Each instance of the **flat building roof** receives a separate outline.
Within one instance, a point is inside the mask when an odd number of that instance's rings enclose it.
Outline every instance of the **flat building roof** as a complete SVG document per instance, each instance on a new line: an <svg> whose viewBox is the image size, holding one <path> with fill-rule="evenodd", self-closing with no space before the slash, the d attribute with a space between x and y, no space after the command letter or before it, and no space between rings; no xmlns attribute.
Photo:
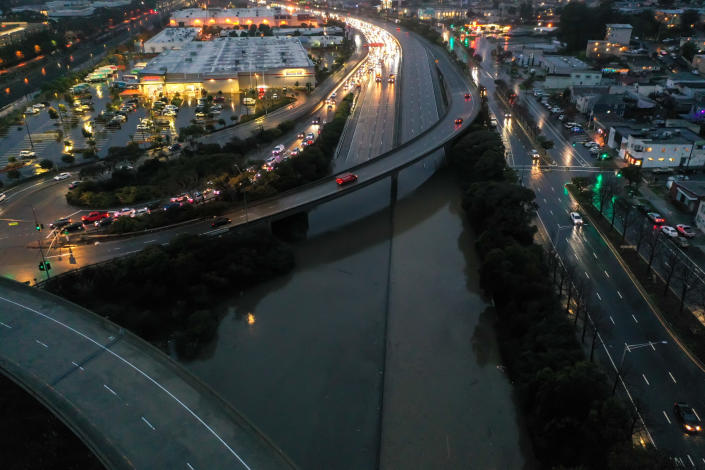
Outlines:
<svg viewBox="0 0 705 470"><path fill-rule="evenodd" d="M270 69L314 67L299 39L294 37L223 37L208 41L198 41L187 43L179 50L168 50L151 60L141 72L141 75L183 74L187 76L213 77L234 76L240 73L256 72Z"/></svg>

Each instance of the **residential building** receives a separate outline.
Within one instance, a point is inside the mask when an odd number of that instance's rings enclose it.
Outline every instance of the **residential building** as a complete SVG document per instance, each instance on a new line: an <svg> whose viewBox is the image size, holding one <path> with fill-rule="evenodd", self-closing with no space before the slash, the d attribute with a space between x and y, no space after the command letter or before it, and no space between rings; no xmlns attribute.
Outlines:
<svg viewBox="0 0 705 470"><path fill-rule="evenodd" d="M698 206L695 216L694 222L697 228L703 232L705 232L705 205L701 199Z"/></svg>
<svg viewBox="0 0 705 470"><path fill-rule="evenodd" d="M678 202L690 212L699 212L701 203L705 198L705 181L673 180L670 185L669 194L672 200Z"/></svg>
<svg viewBox="0 0 705 470"><path fill-rule="evenodd" d="M612 115L616 117L623 117L626 108L625 97L625 93L617 94L597 93L599 94L588 94L580 96L576 99L576 108L578 111L588 115L600 114L605 115Z"/></svg>
<svg viewBox="0 0 705 470"><path fill-rule="evenodd" d="M692 64L692 66L701 74L705 74L705 54L698 54L693 57Z"/></svg>
<svg viewBox="0 0 705 470"><path fill-rule="evenodd" d="M632 30L632 26L628 24L606 24L606 34L604 40L591 40L587 42L586 53L587 57L597 58L613 56L620 56L628 50Z"/></svg>
<svg viewBox="0 0 705 470"><path fill-rule="evenodd" d="M544 80L544 87L547 89L563 89L575 86L595 86L600 85L602 78L602 73L598 71L584 70L567 73L551 73L547 74Z"/></svg>
<svg viewBox="0 0 705 470"><path fill-rule="evenodd" d="M633 126L617 125L610 129L608 142L611 147L618 149L620 157L628 163L646 168L667 167L695 167L702 168L705 164L705 139L686 128L647 128L637 129Z"/></svg>
<svg viewBox="0 0 705 470"><path fill-rule="evenodd" d="M683 12L683 9L658 9L654 11L655 19L659 22L664 24L668 27L676 27L680 25L680 18Z"/></svg>

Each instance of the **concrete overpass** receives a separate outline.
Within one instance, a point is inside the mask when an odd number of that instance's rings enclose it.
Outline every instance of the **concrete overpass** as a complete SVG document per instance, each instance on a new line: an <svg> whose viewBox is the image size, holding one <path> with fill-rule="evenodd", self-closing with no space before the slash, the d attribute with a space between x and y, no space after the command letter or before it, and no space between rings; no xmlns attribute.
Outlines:
<svg viewBox="0 0 705 470"><path fill-rule="evenodd" d="M0 370L39 400L76 433L108 469L180 469L189 470L226 469L241 470L294 468L293 463L255 427L207 386L161 352L131 333L85 309L44 291L0 278Z"/></svg>

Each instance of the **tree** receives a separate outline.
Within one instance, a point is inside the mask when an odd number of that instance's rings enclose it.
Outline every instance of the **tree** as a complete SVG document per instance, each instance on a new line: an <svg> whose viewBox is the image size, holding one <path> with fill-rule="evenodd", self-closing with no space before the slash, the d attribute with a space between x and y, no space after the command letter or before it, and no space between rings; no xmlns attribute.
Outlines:
<svg viewBox="0 0 705 470"><path fill-rule="evenodd" d="M697 53L698 49L693 41L687 41L681 48L681 53L685 59L690 63L693 59L694 55Z"/></svg>
<svg viewBox="0 0 705 470"><path fill-rule="evenodd" d="M54 164L53 161L46 159L44 159L40 161L40 167L43 169L48 170L52 168L53 168Z"/></svg>
<svg viewBox="0 0 705 470"><path fill-rule="evenodd" d="M651 269L655 255L659 250L663 241L663 233L658 227L654 227L652 230L647 233L644 240L646 244L647 248L648 257L647 266L647 274L650 275L651 273Z"/></svg>
<svg viewBox="0 0 705 470"><path fill-rule="evenodd" d="M692 266L686 263L682 263L677 270L676 278L680 284L680 299L679 314L682 314L686 299L687 296L696 285L699 280Z"/></svg>
<svg viewBox="0 0 705 470"><path fill-rule="evenodd" d="M519 15L522 21L527 21L532 20L534 15L533 10L531 3L527 2L525 2L519 5Z"/></svg>
<svg viewBox="0 0 705 470"><path fill-rule="evenodd" d="M626 234L629 228L639 217L639 213L635 210L631 204L626 204L621 207L621 216L622 226L621 243L623 244L625 240Z"/></svg>
<svg viewBox="0 0 705 470"><path fill-rule="evenodd" d="M661 261L663 272L662 271L665 284L663 293L664 297L667 293L672 279L676 271L680 267L681 261L679 253L674 249L669 247L661 257Z"/></svg>
<svg viewBox="0 0 705 470"><path fill-rule="evenodd" d="M687 36L692 34L697 26L700 22L700 15L698 11L693 9L687 9L681 14L680 21L680 28L682 33ZM692 60L692 57L687 60ZM687 43L685 44L690 44L690 41ZM697 47L695 49L697 52Z"/></svg>
<svg viewBox="0 0 705 470"><path fill-rule="evenodd" d="M614 197L620 192L621 184L615 177L609 176L604 178L596 186L598 187L597 196L599 213L602 215L605 208L612 199Z"/></svg>
<svg viewBox="0 0 705 470"><path fill-rule="evenodd" d="M20 172L16 169L12 169L7 172L7 176L11 179L19 179L20 177Z"/></svg>
<svg viewBox="0 0 705 470"><path fill-rule="evenodd" d="M628 165L620 170L622 176L628 181L630 186L634 185L638 188L641 181L640 166L632 165Z"/></svg>

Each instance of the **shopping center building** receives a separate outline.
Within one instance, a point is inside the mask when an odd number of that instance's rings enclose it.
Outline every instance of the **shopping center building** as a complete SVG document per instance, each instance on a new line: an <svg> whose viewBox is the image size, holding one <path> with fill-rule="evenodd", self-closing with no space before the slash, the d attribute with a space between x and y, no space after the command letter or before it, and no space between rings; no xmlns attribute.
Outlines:
<svg viewBox="0 0 705 470"><path fill-rule="evenodd" d="M237 29L248 28L252 25L264 24L273 27L289 26L296 27L303 25L317 27L321 19L309 13L295 11L292 9L272 8L264 7L260 8L214 9L200 9L194 8L177 11L172 14L170 21L170 27L192 27L215 26L228 29L237 28Z"/></svg>
<svg viewBox="0 0 705 470"><path fill-rule="evenodd" d="M294 37L223 37L208 41L197 41L186 43L179 49L167 50L150 61L140 72L140 89L145 96L156 96L160 93L197 94L204 89L210 93L237 93L243 90L254 88L278 88L310 85L315 87L315 76L314 65L300 41Z"/></svg>

